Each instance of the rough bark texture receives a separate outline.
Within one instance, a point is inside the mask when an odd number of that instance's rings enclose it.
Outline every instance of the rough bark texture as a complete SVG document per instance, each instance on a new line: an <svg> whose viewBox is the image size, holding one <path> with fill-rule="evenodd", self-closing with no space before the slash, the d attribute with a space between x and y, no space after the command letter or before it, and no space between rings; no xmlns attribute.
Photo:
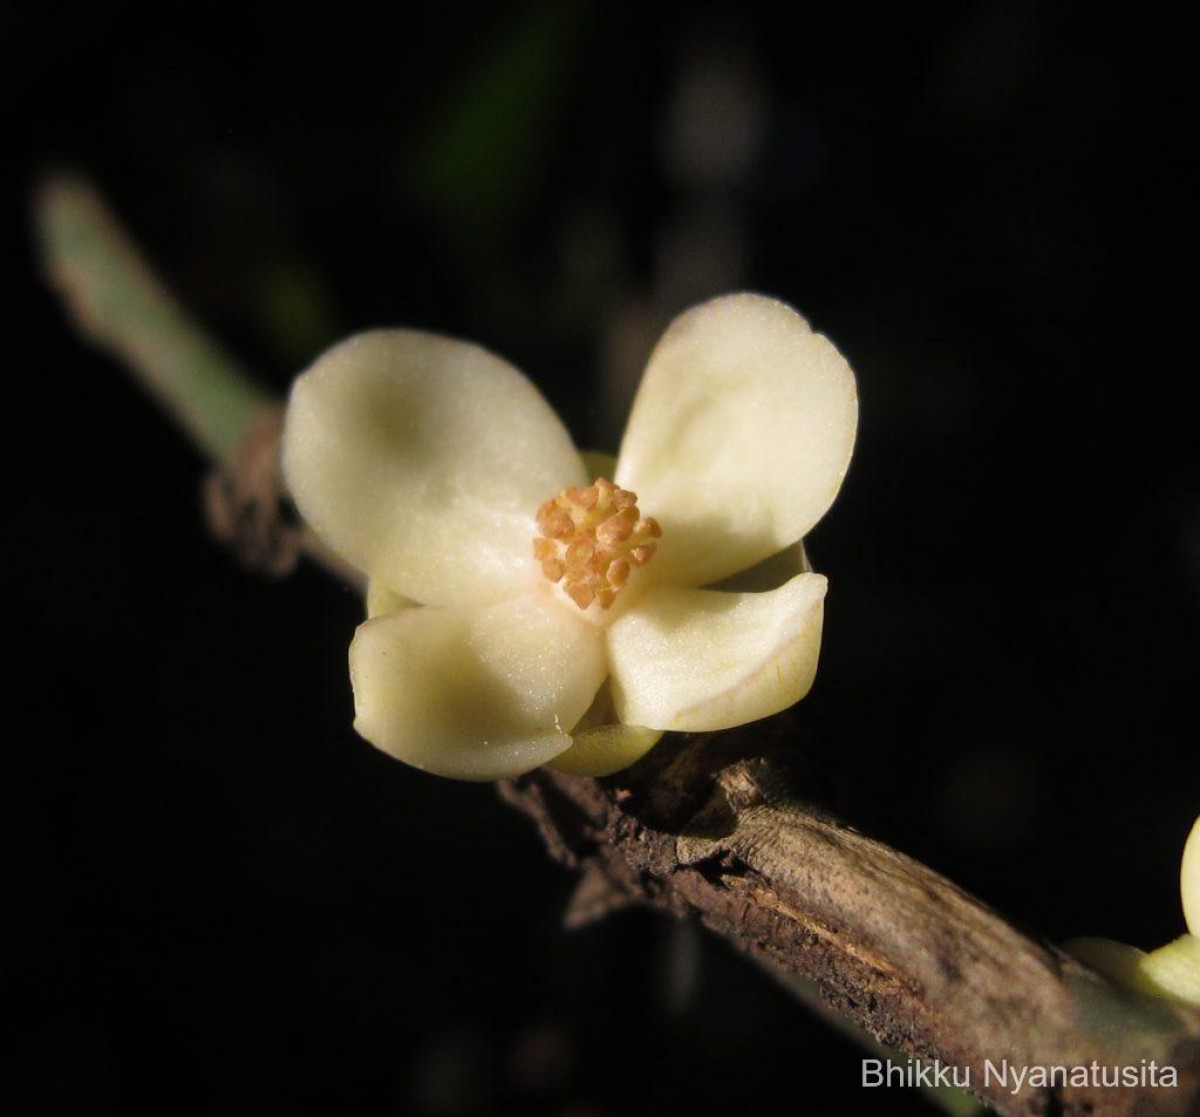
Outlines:
<svg viewBox="0 0 1200 1117"><path fill-rule="evenodd" d="M584 873L567 921L581 924L625 903L642 903L703 924L783 973L812 980L832 1007L892 1048L971 1071L972 1090L1002 1114L1185 1117L1200 1114L1200 1012L1120 990L1053 945L1033 939L930 869L804 804L794 749L762 749L762 726L756 726L754 756L746 753L751 734L663 741L640 765L607 780L583 779L543 769L502 785L505 798L532 817L553 856ZM1026 1087L1014 1095L1012 1082L987 1081L985 1062L1000 1066L1133 1067L1148 1081L1150 1061L1177 1069L1178 1085Z"/></svg>

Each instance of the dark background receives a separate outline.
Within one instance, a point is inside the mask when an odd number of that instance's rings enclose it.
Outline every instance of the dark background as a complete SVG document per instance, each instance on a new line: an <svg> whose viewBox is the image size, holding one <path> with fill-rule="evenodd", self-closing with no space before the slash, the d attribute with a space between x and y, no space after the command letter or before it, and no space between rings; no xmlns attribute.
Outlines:
<svg viewBox="0 0 1200 1117"><path fill-rule="evenodd" d="M317 26L292 11L166 9L155 19L119 2L71 13L18 4L0 31L9 174L5 176L7 697L3 1002L19 1031L0 1090L29 1114L183 1113L700 1114L807 1108L816 1089L868 1113L932 1112L915 1094L859 1090L859 1053L722 946L638 913L569 935L557 925L572 882L490 787L438 781L386 759L354 736L344 655L360 606L313 568L275 585L243 572L204 535L195 498L206 467L109 359L76 341L54 297L37 282L26 214L29 186L49 166L81 167L98 183L190 306L278 391L327 342L366 325L422 325L483 342L529 371L586 444L612 437L613 321L640 322L648 338L711 279L670 244L732 244L743 256L700 253L714 274L790 300L843 348L859 374L863 414L856 457L839 501L809 542L832 587L820 678L797 716L848 820L916 855L1050 939L1091 932L1152 948L1179 933L1177 858L1199 802L1195 681L1200 622L1200 465L1193 414L1194 182L1183 169L1195 137L1183 41L1153 7L1105 18L1092 6L1025 3L791 5L789 22L754 4L633 6L571 4L407 6L381 21L344 6ZM748 89L758 144L725 176L671 163L671 113L688 81L716 73L743 82L712 96L715 118Z"/></svg>

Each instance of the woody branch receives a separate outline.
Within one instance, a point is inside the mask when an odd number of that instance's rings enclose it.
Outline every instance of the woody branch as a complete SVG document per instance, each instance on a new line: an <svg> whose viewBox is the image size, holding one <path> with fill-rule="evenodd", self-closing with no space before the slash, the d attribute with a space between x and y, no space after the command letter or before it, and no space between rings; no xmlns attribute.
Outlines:
<svg viewBox="0 0 1200 1117"><path fill-rule="evenodd" d="M796 986L814 989L828 1007L879 1041L905 1052L971 1070L971 1089L1002 1114L1180 1117L1200 1111L1200 1011L1118 989L1069 955L1025 933L930 869L835 820L822 811L802 770L787 716L719 736L668 740L628 772L600 781L540 770L500 785L505 800L532 818L551 855L583 875L567 920L574 925L633 902L701 923ZM47 180L35 198L35 219L47 278L60 292L75 328L113 355L152 393L219 470L207 499L210 528L266 573L284 574L304 551L345 581L356 581L303 527L284 523L276 458L278 404L205 335L165 289L95 192L80 180ZM1014 1090L986 1070L992 1066L1142 1066L1142 1061L1176 1069L1174 1089L1143 1081L1112 1087L1067 1082Z"/></svg>

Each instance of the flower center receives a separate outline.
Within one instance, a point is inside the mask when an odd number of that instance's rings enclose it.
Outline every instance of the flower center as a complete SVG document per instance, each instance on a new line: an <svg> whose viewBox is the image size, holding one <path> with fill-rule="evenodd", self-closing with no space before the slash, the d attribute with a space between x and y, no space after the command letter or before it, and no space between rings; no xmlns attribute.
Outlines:
<svg viewBox="0 0 1200 1117"><path fill-rule="evenodd" d="M587 610L595 601L603 609L610 608L635 568L646 565L654 555L662 530L655 519L639 515L636 495L601 477L590 487L570 487L542 505L536 516L540 537L533 540L533 552L544 574L553 583L561 583L563 591L581 610Z"/></svg>

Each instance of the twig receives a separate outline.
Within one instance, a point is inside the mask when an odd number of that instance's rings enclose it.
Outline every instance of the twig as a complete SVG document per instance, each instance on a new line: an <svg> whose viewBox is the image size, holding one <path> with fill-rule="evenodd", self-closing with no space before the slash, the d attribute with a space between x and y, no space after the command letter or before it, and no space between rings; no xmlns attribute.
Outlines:
<svg viewBox="0 0 1200 1117"><path fill-rule="evenodd" d="M1065 1117L1186 1117L1200 1113L1200 1011L1118 989L1068 955L1021 932L937 873L806 806L796 766L799 749L778 747L789 716L712 738L667 739L630 771L603 781L570 777L544 769L501 785L502 796L534 819L551 854L583 872L582 890L569 915L578 924L631 902L698 920L768 966L808 999L814 986L829 1007L885 1044L970 1074L970 1090L1010 1117L1056 1114ZM269 545L278 526L278 404L205 336L168 294L93 190L74 179L53 179L38 192L35 212L48 272L81 330L122 359L228 477L227 492L215 494L210 523L284 573L289 563ZM1093 1067L1138 1070L1138 1083L1113 1087L1077 1083L1020 1089L996 1076L1002 1068ZM348 583L357 576L330 556L308 532L292 540ZM1174 1088L1146 1082L1150 1061L1177 1074Z"/></svg>
<svg viewBox="0 0 1200 1117"><path fill-rule="evenodd" d="M99 196L85 181L69 177L52 177L41 184L34 203L47 278L57 287L81 332L122 360L143 386L155 395L201 451L218 463L228 463L242 446L259 412L275 403L230 356L208 338L169 293Z"/></svg>
<svg viewBox="0 0 1200 1117"><path fill-rule="evenodd" d="M48 177L34 193L34 220L46 276L58 290L77 330L122 362L218 469L205 491L206 518L213 534L235 551L244 564L266 574L282 575L291 570L296 554L304 552L356 589L365 590L362 575L330 552L307 528L289 523L282 509L283 488L278 466L279 401L259 385L237 361L211 339L172 296L98 193L83 179L64 175Z"/></svg>
<svg viewBox="0 0 1200 1117"><path fill-rule="evenodd" d="M795 746L771 746L761 724L748 730L661 744L633 769L606 780L586 780L543 769L503 785L504 798L534 819L548 848L567 864L585 869L594 891L598 873L622 899L699 921L781 974L814 983L827 1004L886 1045L958 1070L960 1086L969 1071L969 1090L1006 1115L1193 1115L1200 1111L1200 1011L1117 989L1069 955L1020 931L936 872L806 806L798 794ZM1006 1067L1131 1068L1148 1078L1150 1061L1176 1069L1177 1086L1071 1084L1014 1090L1014 1076L1002 1081L997 1073ZM787 715L773 724L783 734Z"/></svg>

